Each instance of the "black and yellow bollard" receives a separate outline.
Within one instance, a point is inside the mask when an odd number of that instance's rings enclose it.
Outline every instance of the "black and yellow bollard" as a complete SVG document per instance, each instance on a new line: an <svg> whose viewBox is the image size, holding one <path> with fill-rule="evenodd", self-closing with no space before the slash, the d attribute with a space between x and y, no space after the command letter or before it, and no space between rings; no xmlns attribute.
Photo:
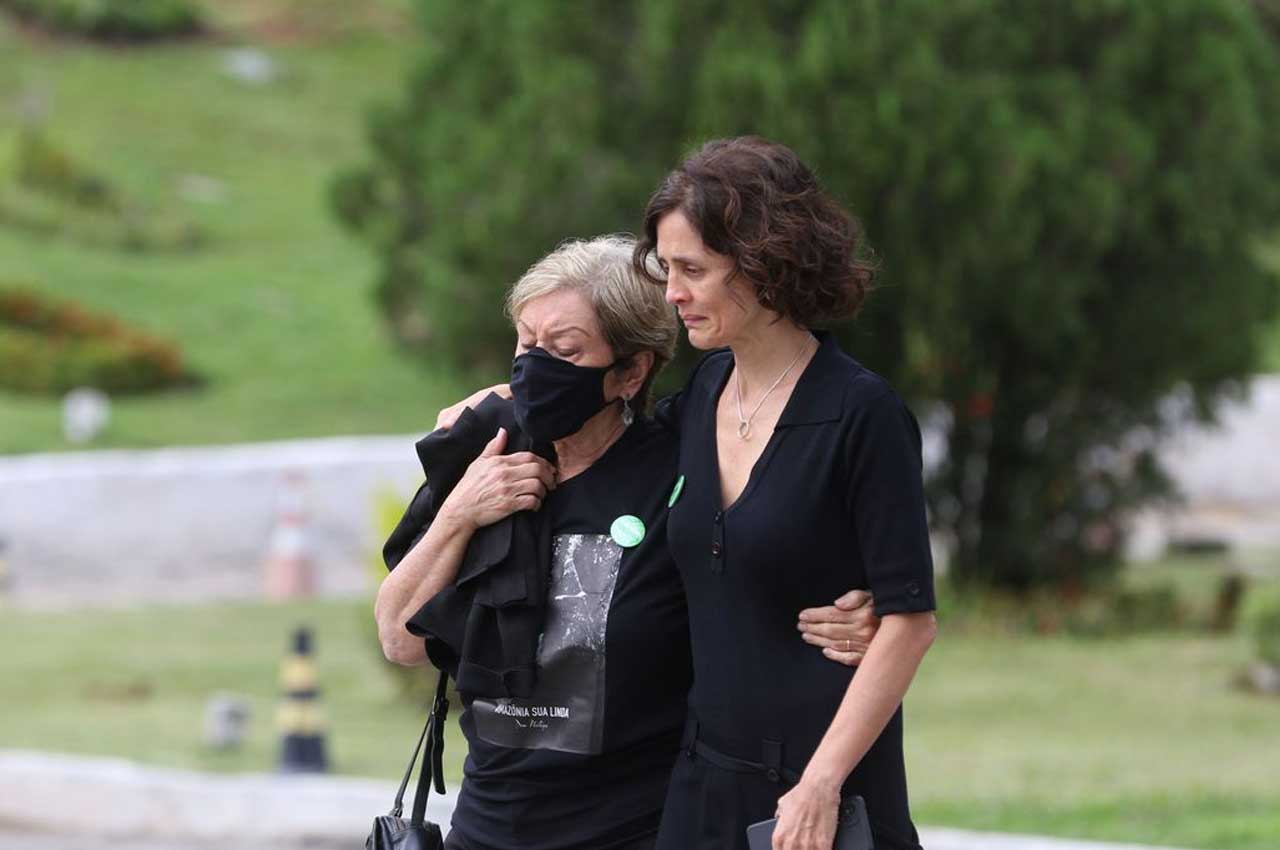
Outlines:
<svg viewBox="0 0 1280 850"><path fill-rule="evenodd" d="M302 627L294 631L292 651L281 664L281 678L283 697L277 716L282 741L279 770L285 773L312 773L327 772L328 766L325 743L325 726L319 703L320 696L313 656L312 636L309 629Z"/></svg>

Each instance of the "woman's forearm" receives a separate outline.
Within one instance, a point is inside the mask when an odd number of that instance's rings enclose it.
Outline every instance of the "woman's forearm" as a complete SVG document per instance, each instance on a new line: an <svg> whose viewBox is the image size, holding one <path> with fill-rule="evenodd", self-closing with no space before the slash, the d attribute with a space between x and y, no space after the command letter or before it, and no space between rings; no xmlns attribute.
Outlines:
<svg viewBox="0 0 1280 850"><path fill-rule="evenodd" d="M449 509L447 501L426 533L381 583L375 601L375 616L381 645L387 658L396 663L413 666L424 664L426 659L423 641L405 629L405 622L429 600L454 581L474 528Z"/></svg>
<svg viewBox="0 0 1280 850"><path fill-rule="evenodd" d="M528 452L504 453L508 433L501 427L446 497L426 533L381 583L375 602L375 617L384 654L391 660L404 665L420 665L426 661L424 642L407 631L404 623L434 596L453 583L474 530L499 521L516 512L539 508L548 491L554 488L555 470L547 461Z"/></svg>
<svg viewBox="0 0 1280 850"><path fill-rule="evenodd" d="M932 612L885 616L825 735L804 771L803 780L837 792L883 730L901 703L922 659L936 635L936 621Z"/></svg>

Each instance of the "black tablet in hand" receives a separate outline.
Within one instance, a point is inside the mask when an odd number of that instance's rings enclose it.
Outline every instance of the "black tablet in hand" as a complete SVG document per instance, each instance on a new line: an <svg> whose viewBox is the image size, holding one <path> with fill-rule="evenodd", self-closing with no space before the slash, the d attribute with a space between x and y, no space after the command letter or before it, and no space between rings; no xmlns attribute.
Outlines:
<svg viewBox="0 0 1280 850"><path fill-rule="evenodd" d="M864 799L859 796L853 796L842 801L838 815L837 830L832 850L874 850L873 842L867 818ZM772 850L772 836L778 819L775 818L750 825L746 831L750 850Z"/></svg>

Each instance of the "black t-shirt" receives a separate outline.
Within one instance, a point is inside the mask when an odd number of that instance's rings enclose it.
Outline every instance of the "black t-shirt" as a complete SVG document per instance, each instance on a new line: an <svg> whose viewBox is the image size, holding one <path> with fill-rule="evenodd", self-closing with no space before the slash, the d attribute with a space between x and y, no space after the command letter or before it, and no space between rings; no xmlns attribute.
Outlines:
<svg viewBox="0 0 1280 850"><path fill-rule="evenodd" d="M740 497L729 507L722 505L715 427L716 406L733 367L730 351L712 353L703 360L678 398L662 407L661 414L679 421L683 488L669 515L669 539L688 594L694 673L689 705L707 744L742 759L759 762L763 740L783 741L783 763L801 773L836 713L855 671L830 660L796 637L796 615L804 608L829 604L851 588L870 588L878 615L932 610L935 606L921 474L920 434L916 421L888 384L842 352L829 334L821 334L819 350L803 372ZM871 819L886 829L877 835L877 846L899 846L885 834L911 836L901 749L901 716L894 719L851 776L849 788L866 797Z"/></svg>
<svg viewBox="0 0 1280 850"><path fill-rule="evenodd" d="M680 736L690 678L688 619L682 584L667 547L668 500L675 480L677 445L673 434L639 418L591 468L563 483L549 496L541 510L553 512L553 558L546 620L538 652L539 673L534 695L528 699L466 699L460 723L470 747L452 823L469 844L499 850L606 850L655 832Z"/></svg>

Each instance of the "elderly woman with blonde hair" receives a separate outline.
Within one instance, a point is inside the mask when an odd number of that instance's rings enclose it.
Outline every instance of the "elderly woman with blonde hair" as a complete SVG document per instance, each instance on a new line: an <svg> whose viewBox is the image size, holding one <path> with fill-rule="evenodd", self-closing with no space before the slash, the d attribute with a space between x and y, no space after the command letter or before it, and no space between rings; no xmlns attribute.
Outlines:
<svg viewBox="0 0 1280 850"><path fill-rule="evenodd" d="M635 244L629 237L608 236L564 244L530 268L509 293L507 307L517 336L509 399L494 394L473 402L417 446L428 478L384 550L391 571L378 592L375 613L385 654L403 665L431 663L455 676L464 707L460 722L470 751L446 846L455 850L652 848L679 745L691 675L688 617L682 581L667 548L666 515L679 490L677 436L645 415L654 378L675 352L678 326L661 290L644 280L631 261ZM875 627L867 608L856 617L830 609L827 646L851 647Z"/></svg>

